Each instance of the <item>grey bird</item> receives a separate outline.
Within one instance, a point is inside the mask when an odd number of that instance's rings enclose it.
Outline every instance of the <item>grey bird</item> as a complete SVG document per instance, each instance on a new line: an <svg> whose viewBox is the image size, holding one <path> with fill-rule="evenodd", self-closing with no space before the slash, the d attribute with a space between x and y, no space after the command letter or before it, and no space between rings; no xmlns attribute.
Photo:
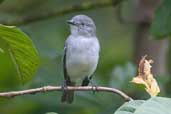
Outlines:
<svg viewBox="0 0 171 114"><path fill-rule="evenodd" d="M93 74L96 69L98 63L100 47L99 42L96 36L96 27L92 19L89 17L85 15L76 15L70 20L66 22L70 25L70 31L71 33L67 39L65 43L64 52L63 62L64 76L65 81L64 83L65 87L70 86L75 86L77 81L80 80L82 81L82 86L88 86ZM61 101L63 102L72 103L73 101L74 95L74 91L70 91L64 90Z"/></svg>

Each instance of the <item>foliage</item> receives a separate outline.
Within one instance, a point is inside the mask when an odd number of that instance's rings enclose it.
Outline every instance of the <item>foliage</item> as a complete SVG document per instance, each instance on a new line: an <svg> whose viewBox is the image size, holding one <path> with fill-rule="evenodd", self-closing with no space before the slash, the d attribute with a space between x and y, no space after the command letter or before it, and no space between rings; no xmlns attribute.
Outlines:
<svg viewBox="0 0 171 114"><path fill-rule="evenodd" d="M145 86L145 90L147 91L149 95L153 96L157 96L158 94L159 92L160 94L160 89L156 80L153 75L151 71L153 60L149 59L151 60L148 60L146 59L147 55L146 55L143 57L142 58L139 63L138 71L138 75L137 76L133 78L131 82L138 84L143 84Z"/></svg>
<svg viewBox="0 0 171 114"><path fill-rule="evenodd" d="M8 26L0 25L0 44L2 49L5 50L5 53L9 53L8 54L15 67L18 77L18 78L21 82L22 83L28 82L34 75L38 67L39 59L38 54L34 46L33 45L32 41L30 39L27 35L17 28L12 26Z"/></svg>
<svg viewBox="0 0 171 114"><path fill-rule="evenodd" d="M4 52L2 48L0 48L0 52L3 53Z"/></svg>
<svg viewBox="0 0 171 114"><path fill-rule="evenodd" d="M125 82L126 82L130 83L129 82L136 74L136 68L134 64L129 62L130 63L126 63L126 64L121 66L121 65L116 66L113 70L111 74L109 85L109 86L117 88L122 88L126 89L128 84L125 84ZM124 88L125 86L126 88Z"/></svg>
<svg viewBox="0 0 171 114"><path fill-rule="evenodd" d="M0 0L0 4L3 3L4 0Z"/></svg>
<svg viewBox="0 0 171 114"><path fill-rule="evenodd" d="M153 33L156 37L158 39L170 36L171 34L171 14L170 16L171 12L171 0L163 0L163 2L159 9L156 11L156 15L151 27L151 28L152 35Z"/></svg>
<svg viewBox="0 0 171 114"><path fill-rule="evenodd" d="M124 104L118 109L117 110L114 114L169 114L171 111L170 106L171 108L171 101L170 103L171 99L170 98L158 97L154 97L150 98L151 99L144 101L146 100L135 100L128 102Z"/></svg>
<svg viewBox="0 0 171 114"><path fill-rule="evenodd" d="M49 112L47 113L45 114L57 114L59 113L51 112Z"/></svg>
<svg viewBox="0 0 171 114"><path fill-rule="evenodd" d="M106 86L110 86L122 90L132 97L136 99L144 99L150 97L143 91L139 91L142 89L138 86L136 86L129 82L136 74L136 68L134 64L130 63L125 65L123 64L131 60L133 52L132 35L133 30L131 26L120 24L116 20L116 16L112 8L100 8L97 10L87 11L75 13L64 16L57 18L51 18L47 20L41 21L34 23L21 26L20 27L24 32L28 33L31 38L36 46L40 54L41 60L42 60L38 71L35 78L32 83L25 87L30 88L38 87L46 85L59 85L63 82L63 78L61 60L61 56L63 52L63 47L64 41L68 35L69 27L65 24L65 20L66 20L77 14L87 14L95 20L97 27L97 34L99 38L101 45L100 61L97 69L93 77L93 81L96 81L97 85ZM75 100L72 105L62 104L60 102L61 92L55 93L57 92L31 95L20 97L6 101L4 104L1 99L0 109L0 113L7 114L43 114L46 112L52 113L51 111L55 112L59 112L59 114L68 114L68 112L71 114L94 114L98 113L103 114L112 114L124 101L117 95L105 93L98 92L94 94L91 92L75 92ZM1 20L7 19L11 19L25 15L39 15L40 12L52 11L62 7L65 7L71 4L82 2L81 0L71 1L53 0L44 2L40 0L5 0L1 8ZM12 78L15 76L14 72L11 67L7 68L6 66L9 66L11 59L3 55L6 55L8 51L5 49L4 44L0 42L0 87L8 85L10 89L13 87L11 83L14 79ZM3 77L5 78L9 76L12 76L6 80L8 81L3 81ZM159 20L156 24L164 23ZM157 31L156 34L164 30L162 29L161 31ZM35 55L37 55L37 51L35 51ZM135 100L135 102L139 102L139 100ZM142 102L146 102L145 100L141 100ZM164 91L164 86L161 91ZM16 29L15 27L10 29ZM34 61L38 61L35 58ZM22 89L26 89L23 86ZM155 22L157 18L156 15ZM161 85L164 85L162 82ZM3 90L7 91L6 89Z"/></svg>

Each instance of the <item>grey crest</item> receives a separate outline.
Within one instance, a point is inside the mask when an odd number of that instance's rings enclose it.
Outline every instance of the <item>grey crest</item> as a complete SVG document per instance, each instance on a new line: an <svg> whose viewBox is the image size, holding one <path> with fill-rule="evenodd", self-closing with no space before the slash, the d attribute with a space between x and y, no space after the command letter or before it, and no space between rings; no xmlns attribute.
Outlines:
<svg viewBox="0 0 171 114"><path fill-rule="evenodd" d="M66 21L70 24L71 28L71 34L76 35L82 35L88 37L88 36L92 37L90 36L95 36L96 34L96 27L93 20L89 17L85 15L77 15L75 16L71 19L72 20Z"/></svg>

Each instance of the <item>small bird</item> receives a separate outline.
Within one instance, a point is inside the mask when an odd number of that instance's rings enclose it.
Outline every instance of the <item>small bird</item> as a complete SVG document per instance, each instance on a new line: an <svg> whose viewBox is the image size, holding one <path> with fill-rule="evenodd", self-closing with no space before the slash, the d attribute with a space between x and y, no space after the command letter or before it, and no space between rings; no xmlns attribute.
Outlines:
<svg viewBox="0 0 171 114"><path fill-rule="evenodd" d="M70 25L70 32L71 32L65 43L64 50L63 64L64 74L65 83L64 81L64 87L71 86L75 86L77 81L80 80L82 80L82 86L88 86L93 74L96 69L98 63L100 47L99 42L96 36L96 27L92 19L89 17L85 15L76 15L70 20L66 22ZM73 101L74 95L74 91L70 91L64 90L61 101L63 102L72 103Z"/></svg>

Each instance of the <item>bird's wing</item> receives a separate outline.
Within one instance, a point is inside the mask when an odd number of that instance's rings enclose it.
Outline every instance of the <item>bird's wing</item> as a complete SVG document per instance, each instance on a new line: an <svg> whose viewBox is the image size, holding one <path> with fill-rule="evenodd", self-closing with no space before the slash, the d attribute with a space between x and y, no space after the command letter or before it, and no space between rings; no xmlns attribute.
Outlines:
<svg viewBox="0 0 171 114"><path fill-rule="evenodd" d="M66 63L66 58L67 50L67 46L65 42L64 50L63 63L64 78L65 79L64 86L73 86L76 84L72 82L71 82L70 78L67 72ZM61 102L63 102L72 103L74 98L74 91L63 91L63 96L62 94Z"/></svg>
<svg viewBox="0 0 171 114"><path fill-rule="evenodd" d="M67 46L65 42L64 51L63 62L63 66L64 78L66 83L64 84L69 85L70 85L71 81L69 76L67 72L66 63L66 58Z"/></svg>

